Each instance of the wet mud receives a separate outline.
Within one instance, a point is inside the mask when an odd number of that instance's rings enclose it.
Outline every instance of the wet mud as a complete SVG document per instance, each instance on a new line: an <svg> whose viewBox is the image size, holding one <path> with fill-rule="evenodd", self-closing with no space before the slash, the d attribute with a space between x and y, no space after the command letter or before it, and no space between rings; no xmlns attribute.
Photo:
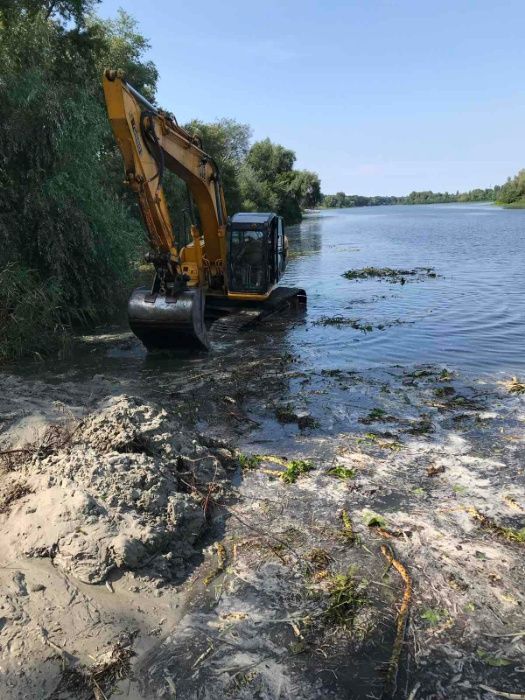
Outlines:
<svg viewBox="0 0 525 700"><path fill-rule="evenodd" d="M343 367L306 366L279 338L279 325L261 352L261 343L233 343L209 359L186 363L183 372L169 371L178 358L146 360L139 371L112 371L108 358L135 352L136 340L121 336L93 339L106 373L40 373L41 378L3 373L0 411L2 460L0 526L4 555L1 568L1 696L8 698L219 698L496 698L525 692L523 661L525 631L524 606L525 489L524 399L518 378L508 386L464 376L441 366L392 366L362 372Z"/></svg>

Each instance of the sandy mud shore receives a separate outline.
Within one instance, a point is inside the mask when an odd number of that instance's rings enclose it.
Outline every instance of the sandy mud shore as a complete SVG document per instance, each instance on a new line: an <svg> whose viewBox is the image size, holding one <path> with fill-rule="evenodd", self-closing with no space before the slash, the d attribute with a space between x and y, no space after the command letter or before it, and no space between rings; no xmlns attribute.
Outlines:
<svg viewBox="0 0 525 700"><path fill-rule="evenodd" d="M236 364L218 357L211 369L154 381L116 375L26 377L7 373L0 375L0 657L2 698L412 698L470 698L525 697L524 549L525 545L524 436L525 396L502 385L463 377L440 366L398 367L364 372L326 368L304 369L289 354L277 351L260 356L254 347Z"/></svg>

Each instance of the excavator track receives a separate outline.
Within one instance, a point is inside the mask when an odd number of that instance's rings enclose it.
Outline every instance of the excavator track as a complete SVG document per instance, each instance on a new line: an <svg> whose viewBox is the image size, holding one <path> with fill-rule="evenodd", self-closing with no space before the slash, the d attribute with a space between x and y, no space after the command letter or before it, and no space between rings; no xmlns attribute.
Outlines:
<svg viewBox="0 0 525 700"><path fill-rule="evenodd" d="M297 288L279 287L273 291L266 301L258 302L240 302L229 299L214 300L213 298L208 298L206 308L207 319L214 313L224 313L218 319L212 322L209 331L210 344L235 338L239 332L246 330L272 315L282 312L289 308L300 309L306 307L306 294L304 290Z"/></svg>
<svg viewBox="0 0 525 700"><path fill-rule="evenodd" d="M258 320L260 315L258 311L250 310L243 310L238 312L232 312L212 322L208 332L208 336L211 342L212 347L217 343L234 340L242 330L248 327Z"/></svg>

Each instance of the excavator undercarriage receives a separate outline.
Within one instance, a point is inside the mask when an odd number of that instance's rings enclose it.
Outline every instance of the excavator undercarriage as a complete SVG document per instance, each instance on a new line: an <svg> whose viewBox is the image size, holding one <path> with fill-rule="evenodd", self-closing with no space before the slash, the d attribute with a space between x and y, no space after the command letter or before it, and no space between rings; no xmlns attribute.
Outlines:
<svg viewBox="0 0 525 700"><path fill-rule="evenodd" d="M125 81L122 72L107 70L102 78L108 114L117 143L123 156L127 183L136 194L153 251L145 258L156 268L152 288L141 287L133 291L128 306L130 328L148 349L197 347L209 349L214 339L226 329L237 331L283 309L305 306L306 295L303 289L276 287L286 267L288 247L282 217L272 213L240 213L228 218L219 170L213 158L203 151L199 139L178 125L174 116L157 109ZM190 198L196 205L199 222L190 225L190 242L177 247L162 182L165 169L171 170L186 183Z"/></svg>
<svg viewBox="0 0 525 700"><path fill-rule="evenodd" d="M133 291L128 304L128 317L131 330L141 341L148 350L196 348L210 350L214 342L234 337L236 333L249 328L271 315L290 309L299 310L306 306L306 292L300 288L277 287L264 302L254 302L248 304L215 296L205 297L201 289L187 290L175 296L163 294L152 294L148 287L139 287Z"/></svg>

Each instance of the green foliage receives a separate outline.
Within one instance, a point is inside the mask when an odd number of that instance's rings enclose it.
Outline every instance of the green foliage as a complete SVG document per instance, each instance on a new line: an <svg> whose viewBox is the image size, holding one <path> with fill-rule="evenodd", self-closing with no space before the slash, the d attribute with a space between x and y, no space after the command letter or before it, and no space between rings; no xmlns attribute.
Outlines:
<svg viewBox="0 0 525 700"><path fill-rule="evenodd" d="M356 470L339 465L327 469L327 474L338 478L344 480L353 479L356 475Z"/></svg>
<svg viewBox="0 0 525 700"><path fill-rule="evenodd" d="M398 282L402 284L406 282L406 278L415 278L419 279L425 277L435 278L437 275L433 268L426 268L400 269L367 267L365 268L348 270L341 275L347 279L352 280L369 279L371 278L384 279L393 283Z"/></svg>
<svg viewBox="0 0 525 700"><path fill-rule="evenodd" d="M375 407L368 413L367 420L369 421L382 421L388 418L386 411L380 408Z"/></svg>
<svg viewBox="0 0 525 700"><path fill-rule="evenodd" d="M66 30L58 23L47 18L43 12L21 12L18 18L9 14L9 29L0 25L0 154L0 268L18 290L16 301L5 286L0 288L2 356L44 350L44 339L58 338L55 328L104 318L115 309L129 283L137 249L143 238L142 228L121 196L121 178L112 177L111 162L115 152L103 101L97 62L102 62L118 36L117 22L104 44L100 35L92 44L89 29L80 31L78 27ZM74 19L73 9L82 5L72 2L70 10L64 10L63 21ZM29 301L32 297L36 306L40 332L35 332L35 314ZM129 56L137 55L135 47L129 46Z"/></svg>
<svg viewBox="0 0 525 700"><path fill-rule="evenodd" d="M421 614L421 618L427 622L431 626L436 626L445 619L447 615L446 611L442 609L433 608L429 608L423 610Z"/></svg>
<svg viewBox="0 0 525 700"><path fill-rule="evenodd" d="M240 183L243 210L268 211L275 211L283 216L287 224L298 223L302 217L301 208L316 206L320 199L320 180L316 174L306 170L296 171L293 167L296 157L294 152L270 141L270 138L253 144L248 153L240 173Z"/></svg>
<svg viewBox="0 0 525 700"><path fill-rule="evenodd" d="M386 519L382 515L369 511L365 511L363 514L363 519L365 523L369 527L386 527L387 523Z"/></svg>
<svg viewBox="0 0 525 700"><path fill-rule="evenodd" d="M200 138L203 150L214 158L219 168L227 206L227 211L231 214L235 213L242 208L242 202L241 187L239 175L242 165L248 154L251 134L251 128L232 119L222 119L216 122L207 124L198 120L194 120L185 125L186 129Z"/></svg>
<svg viewBox="0 0 525 700"><path fill-rule="evenodd" d="M252 455L248 455L240 453L237 457L238 462L240 467L247 470L253 469L257 469L260 465L264 458L256 454Z"/></svg>
<svg viewBox="0 0 525 700"><path fill-rule="evenodd" d="M313 470L315 468L310 461L304 460L291 460L288 464L286 469L281 476L282 481L289 484L295 483L300 476Z"/></svg>
<svg viewBox="0 0 525 700"><path fill-rule="evenodd" d="M494 667L502 667L512 665L513 661L504 657L494 656L491 655L482 648L477 649L477 654L480 659L481 660L488 665Z"/></svg>
<svg viewBox="0 0 525 700"><path fill-rule="evenodd" d="M227 211L231 215L239 211L273 211L283 216L287 224L298 223L302 217L302 209L316 206L320 200L320 180L316 174L306 170L297 171L293 169L295 158L294 152L266 139L250 146L251 130L249 126L230 119L222 119L212 123L194 120L185 125L186 129L200 139L204 151L214 158L219 168L226 201ZM185 186L177 179L168 177L165 187L174 222L185 218L188 208Z"/></svg>
<svg viewBox="0 0 525 700"><path fill-rule="evenodd" d="M0 19L3 19L6 25L10 25L15 23L24 15L33 20L38 14L47 20L52 18L59 22L65 23L74 21L77 26L84 26L86 17L100 0L0 0Z"/></svg>
<svg viewBox="0 0 525 700"><path fill-rule="evenodd" d="M525 208L525 169L521 169L513 178L509 177L505 184L491 188L476 188L466 192L446 193L427 191L413 191L409 195L400 197L392 196L372 196L350 195L341 192L331 195L321 195L320 199L322 207L329 208L346 208L366 206L405 204L426 204L460 202L493 202L511 208Z"/></svg>
<svg viewBox="0 0 525 700"><path fill-rule="evenodd" d="M91 53L96 71L96 87L101 90L101 76L104 70L109 67L117 67L124 71L127 81L149 100L154 102L158 73L156 66L150 61L144 61L143 56L150 47L150 43L137 29L137 23L135 19L123 10L119 8L116 19L101 19L93 15L88 16L86 22L86 30L87 44L91 49Z"/></svg>
<svg viewBox="0 0 525 700"><path fill-rule="evenodd" d="M349 326L355 330L359 330L365 333L372 332L373 328L372 324L363 322L359 319L346 318L346 317L337 314L336 316L330 317L323 316L315 321L314 320L314 325L333 326L340 328L344 326Z"/></svg>
<svg viewBox="0 0 525 700"><path fill-rule="evenodd" d="M521 208L525 206L525 169L521 169L514 178L509 177L504 185L498 190L496 198L497 202L506 205L517 208Z"/></svg>
<svg viewBox="0 0 525 700"><path fill-rule="evenodd" d="M60 295L53 281L44 282L32 271L14 264L8 264L0 273L0 328L5 331L0 344L0 361L26 354L29 346L32 354L37 357L51 345L59 346L67 343L67 335L61 322Z"/></svg>
<svg viewBox="0 0 525 700"><path fill-rule="evenodd" d="M329 603L324 615L327 620L333 624L346 628L352 627L355 618L360 609L367 603L366 588L367 585L365 581L360 581L356 578L355 569L351 567L346 574L341 573L331 576L328 580Z"/></svg>

